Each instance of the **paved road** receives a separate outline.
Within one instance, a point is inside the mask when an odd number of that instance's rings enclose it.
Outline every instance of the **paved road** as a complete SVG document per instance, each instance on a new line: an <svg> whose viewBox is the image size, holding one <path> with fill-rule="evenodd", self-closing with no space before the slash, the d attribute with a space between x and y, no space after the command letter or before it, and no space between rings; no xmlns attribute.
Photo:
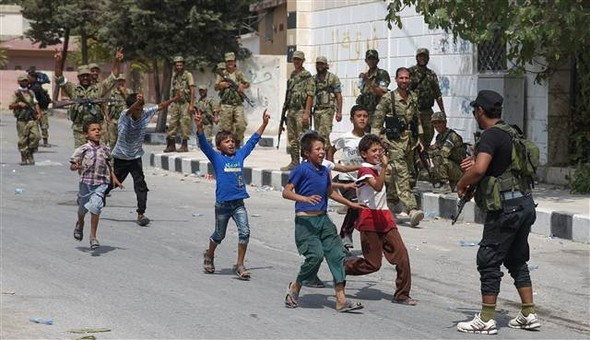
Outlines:
<svg viewBox="0 0 590 340"><path fill-rule="evenodd" d="M400 228L410 254L413 273L413 297L421 301L415 308L391 304L394 269L386 263L379 273L362 277L348 277L347 290L349 297L362 301L367 307L358 314L337 314L332 288L303 290L299 309L291 310L282 307L286 284L294 279L301 259L297 254L293 239L293 204L281 198L280 193L249 188L252 197L246 202L253 232L246 263L254 276L250 282L239 281L230 273L236 254L237 233L232 225L216 256L217 274L208 276L201 271L201 253L212 230L214 182L146 168L147 180L150 190L147 215L154 221L145 229L135 224L135 199L130 178L124 190L113 192L102 216L98 234L102 247L91 252L86 236L81 244L72 238L76 211L75 200L78 176L67 169L67 160L72 150L71 135L65 120L51 120L52 142L56 145L37 154L37 166L19 167L13 117L5 114L0 116L1 177L0 216L1 255L1 338L77 338L68 330L89 327L107 327L111 332L96 334L97 338L322 338L477 338L455 331L455 322L469 319L478 311L479 279L475 266L476 247L460 247L460 240L479 240L482 226L465 224L451 226L447 220L424 221L422 229ZM542 332L531 332L509 329L506 324L519 310L518 297L507 274L502 286L497 317L500 338L589 338L589 245L531 235L533 277L538 313L543 323ZM30 323L29 317L51 317L55 322L52 326ZM325 280L331 277L324 265L319 276ZM333 218L338 225L343 217L332 212Z"/></svg>

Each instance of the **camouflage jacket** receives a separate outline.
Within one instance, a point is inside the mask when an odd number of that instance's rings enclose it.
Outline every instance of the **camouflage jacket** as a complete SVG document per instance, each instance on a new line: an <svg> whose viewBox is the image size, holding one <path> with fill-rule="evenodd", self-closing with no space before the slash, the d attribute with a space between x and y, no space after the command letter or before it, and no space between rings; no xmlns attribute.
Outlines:
<svg viewBox="0 0 590 340"><path fill-rule="evenodd" d="M369 87L369 82L375 83L382 89L386 92L388 91L388 87L391 81L389 74L386 70L378 68L375 72L369 75L368 74L368 79L362 82L362 86L360 89L360 93L356 100L356 104L362 105L366 107L370 113L375 111L377 105L378 105L381 98L375 94L371 87Z"/></svg>
<svg viewBox="0 0 590 340"><path fill-rule="evenodd" d="M210 97L207 97L203 98L199 98L196 104L197 107L201 113L203 118L203 122L206 124L213 124L214 111L216 110L217 106L214 99Z"/></svg>
<svg viewBox="0 0 590 340"><path fill-rule="evenodd" d="M305 109L307 97L309 96L314 97L316 91L314 78L307 70L303 69L298 73L292 72L287 84L289 94L289 98L288 105L289 110L300 110Z"/></svg>
<svg viewBox="0 0 590 340"><path fill-rule="evenodd" d="M407 125L407 129L401 134L402 137L411 135L412 133L410 126L412 123L415 124L416 133L419 135L423 134L423 129L419 119L418 120L417 97L413 92L409 91L407 100L404 100L400 94L398 89L384 94L375 110L371 127L372 133L379 134L383 129L386 117L391 117L395 114L403 124ZM395 110L393 110L392 103L392 97L395 102Z"/></svg>
<svg viewBox="0 0 590 340"><path fill-rule="evenodd" d="M23 90L17 89L12 95L10 103L15 104L24 101L18 95L17 97L17 92L20 92L25 101L24 102L29 106L25 108L18 108L13 110L14 115L18 121L29 121L34 119L36 113L34 108L37 103L34 92L30 90Z"/></svg>
<svg viewBox="0 0 590 340"><path fill-rule="evenodd" d="M452 129L447 128L444 132L440 133L436 137L434 147L438 150L439 154L444 158L449 159L458 164L466 157L466 150L464 146L462 137Z"/></svg>
<svg viewBox="0 0 590 340"><path fill-rule="evenodd" d="M108 107L110 118L116 121L119 119L121 112L127 108L126 99L118 88L114 88L111 93L109 98ZM126 96L132 93L131 89L125 88Z"/></svg>
<svg viewBox="0 0 590 340"><path fill-rule="evenodd" d="M76 85L68 81L62 76L57 79L57 83L71 100L78 99L104 99L116 83L116 77L111 73L106 79L95 84L92 84L85 88L81 85ZM94 116L101 123L104 119L101 104L97 103L96 104L86 105L71 105L68 114L74 125L82 125L87 120Z"/></svg>
<svg viewBox="0 0 590 340"><path fill-rule="evenodd" d="M219 96L221 100L221 104L238 106L243 104L243 100L238 91L230 87L219 90ZM230 73L225 70L222 71L223 77L218 74L216 78L216 84L223 82L225 77L233 81L236 85L245 84L249 83L246 78L244 74L240 70L236 69L233 73Z"/></svg>
<svg viewBox="0 0 590 340"><path fill-rule="evenodd" d="M341 83L338 77L334 74L328 71L322 81L317 73L314 77L315 85L316 86L314 107L317 109L328 108L335 108L335 93L342 93L342 88Z"/></svg>
<svg viewBox="0 0 590 340"><path fill-rule="evenodd" d="M436 73L427 67L420 67L417 65L410 67L410 78L411 80L410 89L416 93L418 97L418 110L424 110L431 109L436 99L441 97L441 91Z"/></svg>
<svg viewBox="0 0 590 340"><path fill-rule="evenodd" d="M182 104L186 103L190 103L191 97L191 87L195 87L195 84L193 76L188 70L184 70L180 73L174 72L171 81L170 94L170 98L173 98L177 93L181 93L181 99L176 103Z"/></svg>

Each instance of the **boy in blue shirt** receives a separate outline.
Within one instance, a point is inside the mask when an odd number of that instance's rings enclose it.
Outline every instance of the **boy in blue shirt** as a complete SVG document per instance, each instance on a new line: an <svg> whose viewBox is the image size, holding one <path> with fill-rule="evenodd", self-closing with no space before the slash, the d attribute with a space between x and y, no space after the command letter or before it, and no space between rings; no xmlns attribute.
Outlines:
<svg viewBox="0 0 590 340"><path fill-rule="evenodd" d="M227 227L230 217L235 221L238 229L238 258L233 270L240 280L248 280L251 276L243 264L250 234L247 213L243 200L249 197L243 175L243 163L246 157L251 153L264 131L271 116L264 110L262 120L262 124L243 147L236 150L236 137L231 131L220 131L215 138L216 146L219 152L215 151L209 143L204 133L203 118L198 111L195 115L195 120L197 127L197 135L200 147L213 166L216 180L215 229L209 240L209 248L203 253L204 259L203 267L206 273L215 273L214 260L214 253L216 248L225 237Z"/></svg>
<svg viewBox="0 0 590 340"><path fill-rule="evenodd" d="M301 156L306 160L291 171L288 182L283 192L283 198L295 201L295 240L298 252L306 258L301 266L296 280L288 285L284 303L289 309L298 307L298 298L303 282L316 277L324 256L333 276L336 294L336 310L340 312L346 312L363 308L363 304L347 301L345 293L345 272L344 267L345 249L334 224L327 215L327 198L329 197L349 207L359 209L363 207L346 199L332 188L329 169L322 165L325 155L324 140L316 131L305 133L301 140Z"/></svg>

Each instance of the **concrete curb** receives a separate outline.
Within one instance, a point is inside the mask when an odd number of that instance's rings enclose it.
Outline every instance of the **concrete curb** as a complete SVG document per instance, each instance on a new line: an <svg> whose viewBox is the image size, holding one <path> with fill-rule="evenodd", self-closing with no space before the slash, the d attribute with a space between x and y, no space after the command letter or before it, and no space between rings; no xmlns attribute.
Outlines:
<svg viewBox="0 0 590 340"><path fill-rule="evenodd" d="M590 243L590 216L581 214L574 214L570 212L554 211L547 209L538 208L536 221L531 230L533 233L586 243ZM197 172L201 175L214 175L212 166L208 160L201 160L186 158L175 153L168 154L158 153L149 153L150 166L185 174L193 174ZM425 192L427 193L415 193L419 205L428 218L439 217L449 219L456 214L458 198L454 195L443 195ZM257 168L244 167L244 177L246 184L259 187L269 186L278 191L284 187L288 180L288 172L261 169ZM484 213L471 201L466 204L458 221L482 224L484 220Z"/></svg>

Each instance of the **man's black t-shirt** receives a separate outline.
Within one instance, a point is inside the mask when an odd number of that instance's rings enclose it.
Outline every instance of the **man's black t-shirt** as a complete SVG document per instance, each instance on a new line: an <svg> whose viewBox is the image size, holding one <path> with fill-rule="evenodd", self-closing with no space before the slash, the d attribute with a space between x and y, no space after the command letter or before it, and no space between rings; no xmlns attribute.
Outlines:
<svg viewBox="0 0 590 340"><path fill-rule="evenodd" d="M497 177L504 173L511 163L512 147L512 138L508 133L496 127L491 127L493 128L486 129L481 135L478 152L488 153L493 157L485 175Z"/></svg>

